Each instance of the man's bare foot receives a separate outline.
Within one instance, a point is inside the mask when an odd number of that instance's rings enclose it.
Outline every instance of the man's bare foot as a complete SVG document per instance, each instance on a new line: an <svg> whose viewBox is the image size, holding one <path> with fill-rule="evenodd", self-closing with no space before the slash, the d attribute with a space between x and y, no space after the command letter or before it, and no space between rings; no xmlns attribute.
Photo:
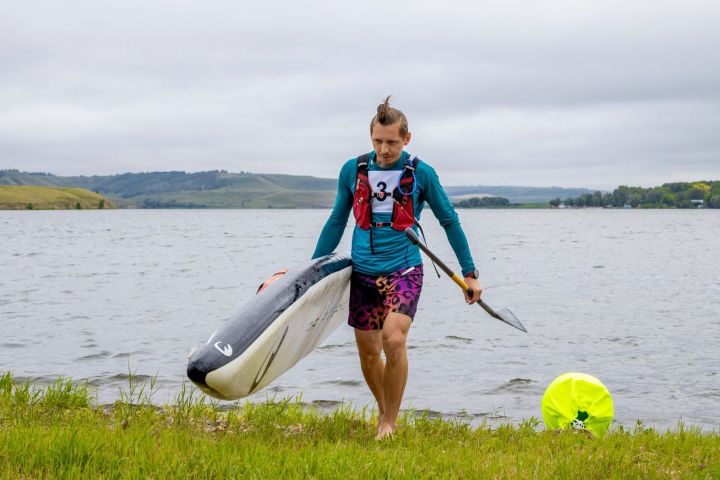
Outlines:
<svg viewBox="0 0 720 480"><path fill-rule="evenodd" d="M375 438L377 440L382 440L386 438L391 438L397 430L397 427L385 422L381 422L378 428L378 432Z"/></svg>

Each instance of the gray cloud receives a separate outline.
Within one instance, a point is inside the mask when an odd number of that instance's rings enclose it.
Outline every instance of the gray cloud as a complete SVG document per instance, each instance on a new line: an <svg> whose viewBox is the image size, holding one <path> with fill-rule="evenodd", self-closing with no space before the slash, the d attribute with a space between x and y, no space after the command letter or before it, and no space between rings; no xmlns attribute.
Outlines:
<svg viewBox="0 0 720 480"><path fill-rule="evenodd" d="M447 184L507 184L611 187L621 183L650 185L666 181L720 177L720 61L715 51L720 39L720 6L717 2L605 1L408 2L277 2L265 3L126 0L109 2L4 2L0 14L0 167L71 174L180 169L191 170L220 169L334 176L344 160L368 149L368 122L381 98L390 92L409 117L414 138L409 149L434 164Z"/></svg>

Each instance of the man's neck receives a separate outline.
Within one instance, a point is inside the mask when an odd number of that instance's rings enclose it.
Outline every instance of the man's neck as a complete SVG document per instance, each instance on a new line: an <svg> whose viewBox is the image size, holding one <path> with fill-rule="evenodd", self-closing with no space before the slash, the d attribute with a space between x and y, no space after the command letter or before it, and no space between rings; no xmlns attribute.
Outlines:
<svg viewBox="0 0 720 480"><path fill-rule="evenodd" d="M378 166L385 169L395 167L400 162L403 157L403 152L401 152L400 156L394 160L389 162L384 162L375 154L373 159L377 166Z"/></svg>

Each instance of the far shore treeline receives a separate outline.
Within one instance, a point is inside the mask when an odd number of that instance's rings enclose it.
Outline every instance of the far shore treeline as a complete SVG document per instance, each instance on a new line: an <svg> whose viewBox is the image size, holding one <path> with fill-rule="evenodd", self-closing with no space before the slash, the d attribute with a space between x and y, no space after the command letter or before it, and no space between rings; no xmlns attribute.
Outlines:
<svg viewBox="0 0 720 480"><path fill-rule="evenodd" d="M720 181L697 181L695 182L682 182L666 183L658 187L649 188L620 186L612 192L604 192L585 193L576 197L570 197L563 200L556 198L548 203L552 207L565 207L646 208L720 208Z"/></svg>
<svg viewBox="0 0 720 480"><path fill-rule="evenodd" d="M465 199L453 204L457 208L506 208L519 205L509 203L511 202L508 199L503 197L473 197Z"/></svg>

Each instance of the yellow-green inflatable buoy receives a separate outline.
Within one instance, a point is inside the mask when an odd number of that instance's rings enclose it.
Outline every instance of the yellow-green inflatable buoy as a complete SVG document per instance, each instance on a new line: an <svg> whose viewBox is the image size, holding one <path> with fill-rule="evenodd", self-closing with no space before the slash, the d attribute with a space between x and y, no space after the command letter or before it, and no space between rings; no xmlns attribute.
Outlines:
<svg viewBox="0 0 720 480"><path fill-rule="evenodd" d="M614 411L612 398L606 387L596 378L590 375L581 373L565 373L556 378L547 388L543 396L541 406L544 421L548 428L555 429L564 429L570 426L582 429L587 429L597 436L601 436L606 433L613 419Z"/></svg>

